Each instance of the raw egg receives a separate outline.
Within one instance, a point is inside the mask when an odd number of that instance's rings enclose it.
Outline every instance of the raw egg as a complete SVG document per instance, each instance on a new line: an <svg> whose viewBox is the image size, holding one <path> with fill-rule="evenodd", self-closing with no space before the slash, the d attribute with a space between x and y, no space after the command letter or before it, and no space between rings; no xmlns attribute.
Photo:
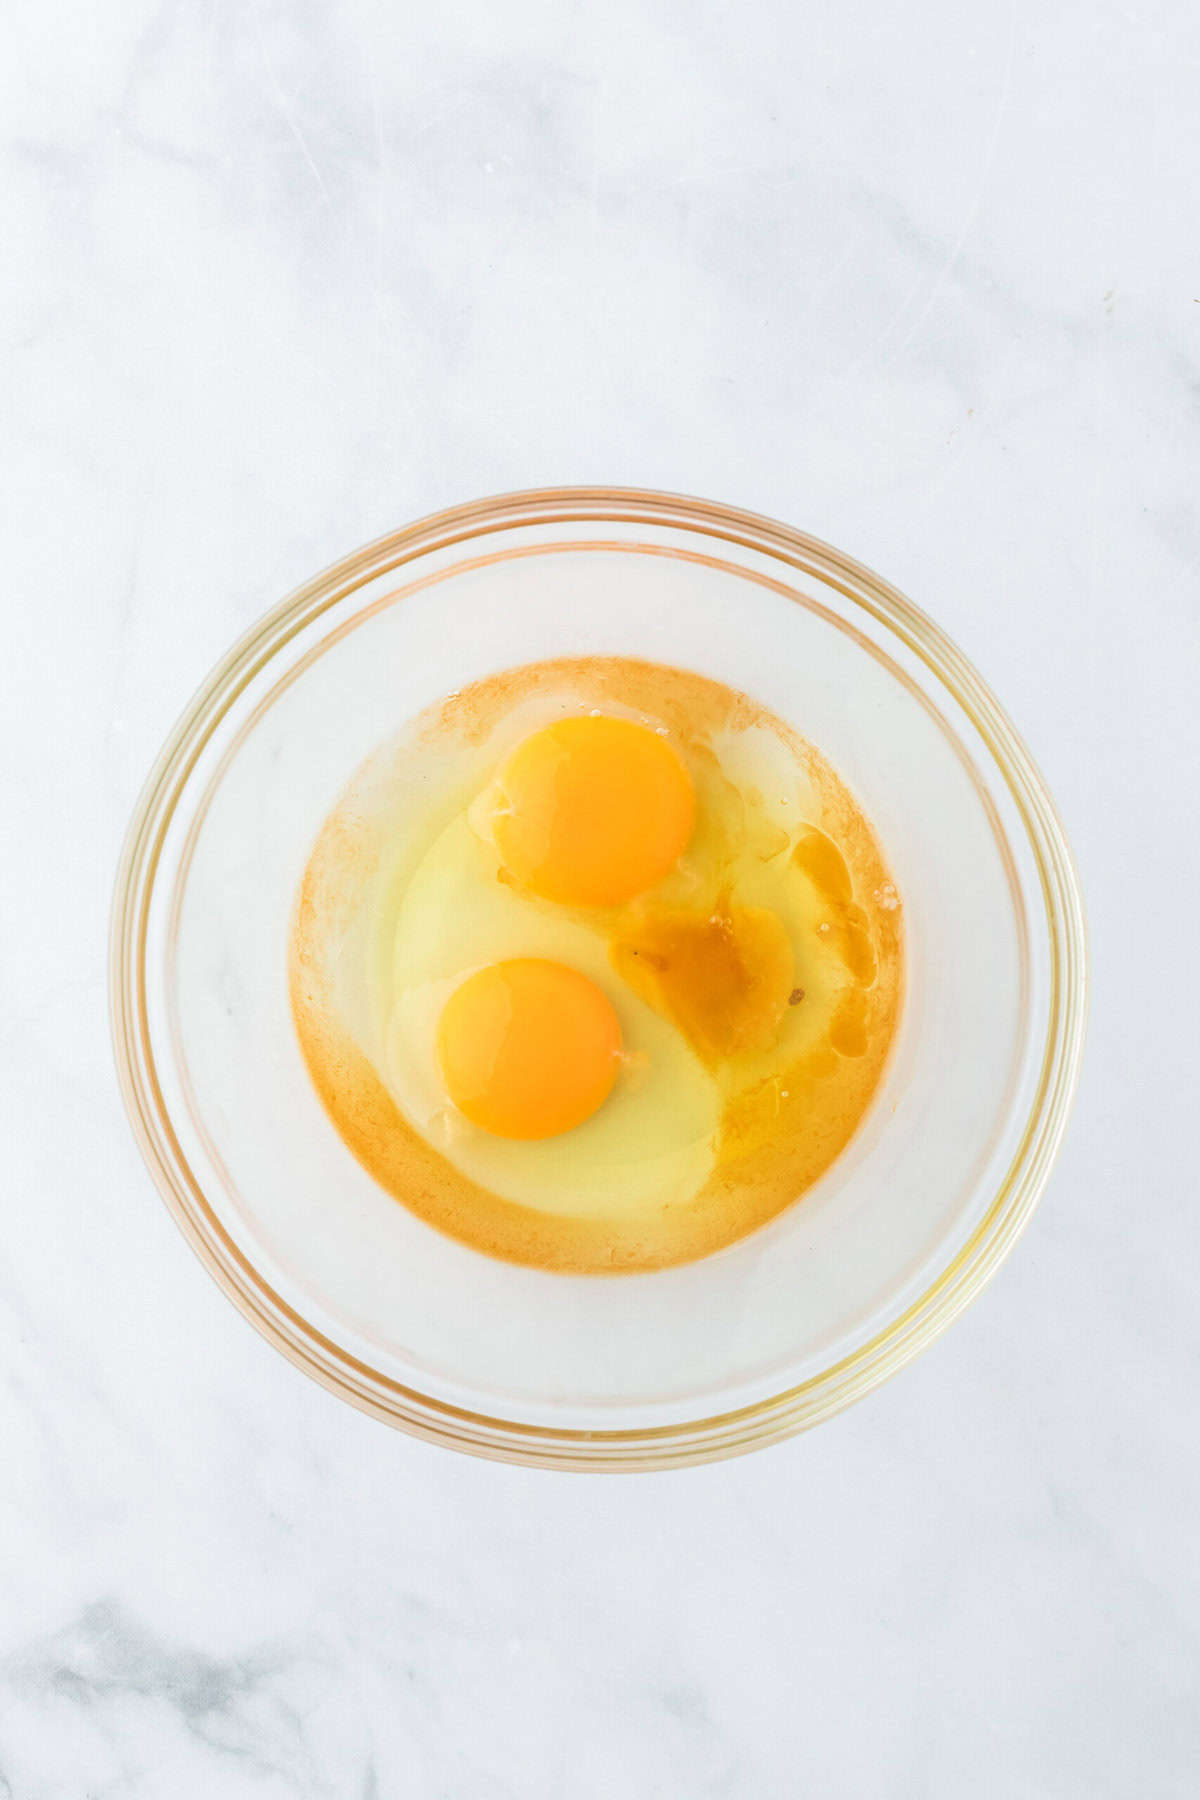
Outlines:
<svg viewBox="0 0 1200 1800"><path fill-rule="evenodd" d="M488 965L472 974L454 991L441 1013L437 1036L438 1056L449 1099L470 1122L505 1139L537 1140L571 1130L592 1116L608 1097L617 1075L623 1035L615 1010L600 988L575 968L545 959L521 958Z"/></svg>
<svg viewBox="0 0 1200 1800"><path fill-rule="evenodd" d="M461 807L395 881L380 888L370 934L380 942L380 963L370 985L381 997L377 1038L364 1009L360 1038L401 1113L461 1173L503 1200L563 1219L630 1216L654 1202L682 1204L711 1171L721 1112L719 1087L688 1041L652 1003L620 979L593 915L530 898L503 879L494 844ZM489 1057L503 1014L515 1025L510 981L493 974L533 961L555 974L521 984L522 1029L504 1037L507 1071ZM490 1045L470 1048L468 1031L487 1030ZM468 1090L488 1092L487 1110ZM527 1056L531 1081L519 1067ZM452 1032L457 1056L448 1056Z"/></svg>
<svg viewBox="0 0 1200 1800"><path fill-rule="evenodd" d="M497 783L494 841L505 869L522 885L543 898L573 906L610 907L626 902L664 878L686 848L695 822L695 793L684 761L666 738L642 723L622 717L587 715L565 718L526 737L506 760Z"/></svg>
<svg viewBox="0 0 1200 1800"><path fill-rule="evenodd" d="M348 1145L379 1182L426 1221L480 1251L550 1269L599 1272L660 1268L720 1249L776 1215L822 1175L855 1132L876 1092L896 1027L902 989L902 907L863 811L818 752L769 711L718 682L686 671L615 657L533 664L477 683L432 709L365 766L327 820L304 875L290 943L291 993L302 1049L324 1103Z"/></svg>

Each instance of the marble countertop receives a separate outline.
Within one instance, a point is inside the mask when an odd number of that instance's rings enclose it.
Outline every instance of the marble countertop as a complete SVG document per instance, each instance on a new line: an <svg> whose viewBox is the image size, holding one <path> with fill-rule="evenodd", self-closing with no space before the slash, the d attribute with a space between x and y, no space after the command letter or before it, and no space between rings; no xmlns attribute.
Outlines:
<svg viewBox="0 0 1200 1800"><path fill-rule="evenodd" d="M1200 13L1186 0L890 6L879 0L614 1L456 0L414 10L375 0L17 3L6 16L0 135L4 686L0 787L5 1195L0 1224L0 1795L6 1800L269 1800L324 1795L369 1800L693 1800L1174 1800L1200 1781L1200 1512L1196 1092L1200 572L1200 268L1195 227ZM883 571L944 623L993 682L1041 761L1076 845L1091 918L1095 997L1085 1078L1065 1151L1031 1230L981 1301L910 1371L835 1422L775 1450L684 1475L558 1477L462 1459L389 1433L302 1379L241 1321L189 1253L144 1174L117 1099L105 1022L106 913L120 834L152 754L197 681L236 633L299 580L361 542L452 501L523 486L588 481L667 487L745 504L816 532Z"/></svg>

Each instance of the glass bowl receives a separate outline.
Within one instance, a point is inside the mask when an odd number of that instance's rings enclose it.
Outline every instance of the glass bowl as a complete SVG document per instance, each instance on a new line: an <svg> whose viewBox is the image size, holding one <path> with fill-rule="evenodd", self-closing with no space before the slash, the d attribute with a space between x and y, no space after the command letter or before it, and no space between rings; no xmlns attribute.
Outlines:
<svg viewBox="0 0 1200 1800"><path fill-rule="evenodd" d="M181 1230L226 1293L271 1343L330 1390L376 1417L447 1446L514 1461L570 1468L649 1468L700 1462L769 1443L830 1416L904 1366L982 1289L1032 1213L1059 1144L1077 1075L1085 1013L1085 939L1079 890L1064 832L1029 754L980 677L940 630L891 586L833 548L759 516L695 499L622 489L555 489L484 500L423 520L354 554L298 590L245 635L206 680L165 744L132 817L116 883L110 967L113 1034L123 1097L144 1158ZM286 935L298 880L320 824L362 759L432 701L498 669L570 654L622 654L689 666L753 694L816 744L855 792L878 831L904 906L907 992L895 1048L866 1122L823 1179L770 1224L715 1255L674 1269L616 1277L572 1276L507 1265L443 1237L379 1188L345 1149L312 1089L290 1019Z"/></svg>

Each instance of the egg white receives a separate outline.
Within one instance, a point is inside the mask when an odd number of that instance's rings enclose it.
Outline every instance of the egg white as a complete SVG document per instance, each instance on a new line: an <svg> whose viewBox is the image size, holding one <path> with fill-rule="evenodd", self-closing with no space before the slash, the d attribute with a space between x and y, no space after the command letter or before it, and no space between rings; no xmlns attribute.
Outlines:
<svg viewBox="0 0 1200 1800"><path fill-rule="evenodd" d="M386 1027L381 1073L402 1112L461 1172L502 1197L549 1212L581 1217L617 1215L687 1200L702 1186L712 1168L722 1102L716 1085L679 1033L629 990L611 968L603 933L567 911L519 894L500 880L496 852L472 828L464 811L443 828L404 884L392 921L392 1005ZM591 1120L560 1137L529 1142L500 1139L470 1124L448 1100L435 1052L439 1015L450 993L476 968L516 957L538 957L562 962L588 976L607 994L619 1017L623 1038L623 1067L612 1093Z"/></svg>

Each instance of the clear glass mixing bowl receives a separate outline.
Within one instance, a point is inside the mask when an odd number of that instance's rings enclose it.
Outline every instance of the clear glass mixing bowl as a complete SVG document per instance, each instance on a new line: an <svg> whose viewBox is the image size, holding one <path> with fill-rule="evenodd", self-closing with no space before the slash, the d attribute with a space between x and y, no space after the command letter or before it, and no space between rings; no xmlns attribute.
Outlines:
<svg viewBox="0 0 1200 1800"><path fill-rule="evenodd" d="M183 1232L225 1292L272 1343L335 1393L388 1422L455 1448L541 1465L630 1469L698 1462L764 1444L826 1418L901 1368L977 1294L1031 1215L1061 1138L1078 1068L1085 1011L1085 940L1079 891L1064 833L1030 756L978 674L938 628L889 585L831 547L763 518L696 499L621 489L559 489L488 499L421 521L349 557L287 598L231 650L192 700L159 757L131 821L118 876L110 946L113 1032L123 1096L145 1160ZM494 1261L442 1236L377 1187L346 1150L312 1090L294 1035L286 985L286 931L298 880L317 830L356 765L412 715L473 679L531 660L583 653L623 654L689 666L752 693L814 742L856 792L879 832L905 907L907 994L895 1052L869 1116L845 1153L802 1201L739 1244L685 1267L618 1278L562 1276Z"/></svg>

